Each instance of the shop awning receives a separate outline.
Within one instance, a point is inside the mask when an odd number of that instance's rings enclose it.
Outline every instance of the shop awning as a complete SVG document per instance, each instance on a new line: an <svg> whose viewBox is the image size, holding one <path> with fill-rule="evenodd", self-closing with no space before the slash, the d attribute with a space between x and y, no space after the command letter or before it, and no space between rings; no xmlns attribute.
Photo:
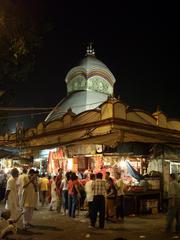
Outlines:
<svg viewBox="0 0 180 240"><path fill-rule="evenodd" d="M107 147L106 148L104 152L106 153L111 152L113 152L125 154L130 154L138 156L146 156L150 154L150 149L151 149L153 145L148 143L132 142L127 142L125 143L119 143L115 148Z"/></svg>
<svg viewBox="0 0 180 240"><path fill-rule="evenodd" d="M177 147L170 145L158 144L156 144L152 146L151 151L152 156L156 158L162 158L172 160L179 160L180 162L180 148L178 147Z"/></svg>
<svg viewBox="0 0 180 240"><path fill-rule="evenodd" d="M8 157L12 157L18 155L19 155L19 149L5 146L0 146L0 158Z"/></svg>

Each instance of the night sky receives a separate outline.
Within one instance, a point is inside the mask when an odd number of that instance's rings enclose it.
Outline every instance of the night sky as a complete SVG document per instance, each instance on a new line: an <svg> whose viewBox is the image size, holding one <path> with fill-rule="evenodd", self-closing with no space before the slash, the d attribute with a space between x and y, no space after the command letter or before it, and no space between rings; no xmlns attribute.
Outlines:
<svg viewBox="0 0 180 240"><path fill-rule="evenodd" d="M170 118L180 118L179 102L180 98L178 85L178 76L177 72L179 68L179 46L178 42L179 20L176 3L173 1L157 5L157 1L108 1L108 4L103 1L70 1L51 0L47 1L42 1L42 12L46 18L54 23L54 29L44 37L43 45L41 51L39 52L37 64L28 81L20 86L17 92L16 100L14 106L23 107L54 107L66 94L66 85L64 80L67 73L72 67L76 66L85 55L86 47L89 42L93 42L97 58L106 64L112 72L116 78L115 89L115 96L119 96L125 103L134 108L138 108L153 113L156 109L157 105L160 105L160 109Z"/></svg>

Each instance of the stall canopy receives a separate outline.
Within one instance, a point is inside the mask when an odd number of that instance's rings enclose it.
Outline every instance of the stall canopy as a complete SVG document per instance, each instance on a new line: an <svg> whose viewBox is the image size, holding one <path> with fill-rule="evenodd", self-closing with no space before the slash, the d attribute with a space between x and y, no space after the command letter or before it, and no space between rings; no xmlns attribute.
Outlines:
<svg viewBox="0 0 180 240"><path fill-rule="evenodd" d="M175 160L180 160L180 148L176 147L176 146L160 144L156 144L154 145L153 145L150 151L153 156L153 157L157 158L161 158Z"/></svg>
<svg viewBox="0 0 180 240"><path fill-rule="evenodd" d="M105 149L105 153L112 152L116 153L129 154L137 156L142 156L149 155L150 153L150 149L152 149L152 144L136 142L129 142L125 143L122 143L118 145L114 148L106 147Z"/></svg>
<svg viewBox="0 0 180 240"><path fill-rule="evenodd" d="M160 144L144 143L136 142L129 142L125 143L122 143L116 146L115 148L107 147L104 149L104 153L112 153L127 154L137 156L150 156L154 158L162 158L167 159L176 160L180 161L180 148L176 146L172 145Z"/></svg>
<svg viewBox="0 0 180 240"><path fill-rule="evenodd" d="M19 149L11 147L1 146L0 147L0 158L9 157L11 157L19 155L20 152Z"/></svg>

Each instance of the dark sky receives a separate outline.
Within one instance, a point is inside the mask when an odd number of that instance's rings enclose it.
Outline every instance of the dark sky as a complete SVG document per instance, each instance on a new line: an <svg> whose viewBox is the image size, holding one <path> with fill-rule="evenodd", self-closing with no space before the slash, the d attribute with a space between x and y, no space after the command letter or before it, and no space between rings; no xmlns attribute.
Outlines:
<svg viewBox="0 0 180 240"><path fill-rule="evenodd" d="M106 64L112 72L116 78L115 89L115 96L120 95L121 99L130 106L148 111L152 113L156 110L156 106L160 105L161 110L170 118L180 118L180 113L179 106L180 98L179 89L177 85L179 76L177 72L179 69L179 39L178 35L179 29L179 20L176 3L172 1L157 3L159 1L108 1L106 4L105 1L67 1L53 0L45 1L42 5L42 11L49 21L54 22L54 30L45 36L42 48L38 56L38 61L34 73L30 76L29 81L23 84L17 92L17 97L15 106L28 107L46 107L55 106L62 98L66 96L66 85L64 80L67 73L71 68L77 65L84 56L88 42L93 42L97 58Z"/></svg>

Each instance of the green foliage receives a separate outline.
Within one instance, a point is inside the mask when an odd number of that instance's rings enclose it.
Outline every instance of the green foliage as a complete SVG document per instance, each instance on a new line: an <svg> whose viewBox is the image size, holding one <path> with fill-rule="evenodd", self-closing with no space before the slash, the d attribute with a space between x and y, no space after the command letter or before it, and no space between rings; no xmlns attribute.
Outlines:
<svg viewBox="0 0 180 240"><path fill-rule="evenodd" d="M41 6L37 2L39 1L32 1L18 0L0 0L0 6L1 4L0 13L0 77L0 90L9 90L7 86L14 86L14 82L18 83L17 82L26 80L29 74L33 69L35 65L38 52L41 46L42 40L44 35L47 30L47 25L42 15L42 10Z"/></svg>
<svg viewBox="0 0 180 240"><path fill-rule="evenodd" d="M12 103L15 96L15 93L18 86L22 81L26 81L28 77L33 70L34 69L39 51L42 45L42 41L46 33L52 30L52 24L47 20L47 16L44 16L45 1L39 0L0 0L0 106L7 106ZM0 126L2 122L0 118ZM1 112L0 116L2 116Z"/></svg>

